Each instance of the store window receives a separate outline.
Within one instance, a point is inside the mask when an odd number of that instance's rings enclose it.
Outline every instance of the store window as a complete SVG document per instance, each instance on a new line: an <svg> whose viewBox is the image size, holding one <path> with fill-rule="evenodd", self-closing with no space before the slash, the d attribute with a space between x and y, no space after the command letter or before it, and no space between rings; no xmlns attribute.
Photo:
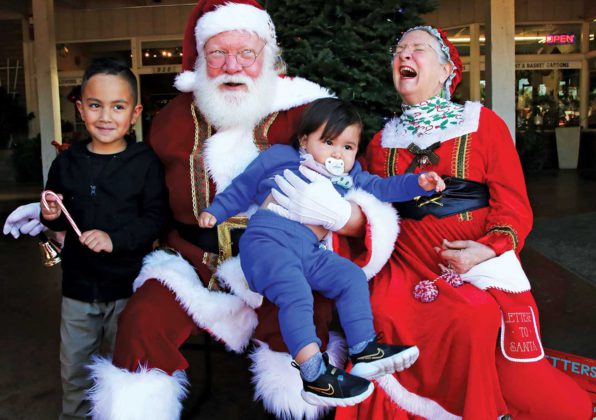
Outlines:
<svg viewBox="0 0 596 420"><path fill-rule="evenodd" d="M470 95L471 89L470 84L470 72L464 69L460 83L453 94L453 101L462 104L471 99ZM486 95L485 93L486 89L485 72L484 70L481 70L480 75L480 102L484 105Z"/></svg>
<svg viewBox="0 0 596 420"><path fill-rule="evenodd" d="M455 45L461 57L470 56L470 46L471 42L470 33L470 26L462 26L464 27L453 28L445 31L449 40ZM480 47L480 55L485 55L485 36L484 27L482 24L480 27L479 41Z"/></svg>
<svg viewBox="0 0 596 420"><path fill-rule="evenodd" d="M589 50L596 50L596 42L595 38L596 30L596 21L591 21L589 27Z"/></svg>
<svg viewBox="0 0 596 420"><path fill-rule="evenodd" d="M470 29L470 25L458 27L449 29L445 31L449 40L453 43L461 57L470 57L470 51L471 40ZM471 90L470 81L469 64L465 64L462 76L462 80L453 95L452 101L463 104L466 101L471 99L470 94ZM485 55L485 40L484 25L479 25L479 42L480 56ZM481 63L481 80L480 82L481 102L484 103L485 81L484 65Z"/></svg>
<svg viewBox="0 0 596 420"><path fill-rule="evenodd" d="M59 88L61 116L62 143L73 143L87 136L84 123L81 119L76 107L76 101L80 99L80 85L82 77L78 78L72 78L65 81L61 81Z"/></svg>
<svg viewBox="0 0 596 420"><path fill-rule="evenodd" d="M589 97L588 123L588 128L596 128L596 58L593 58L588 61L589 71L590 84L589 88L590 92Z"/></svg>
<svg viewBox="0 0 596 420"><path fill-rule="evenodd" d="M580 52L580 44L581 24L541 24L539 25L516 25L515 42L515 53L519 55L536 54L566 54ZM470 56L470 26L463 26L461 27L453 28L446 31L448 38L457 48L461 56ZM480 46L480 55L485 55L486 40L484 26L480 24L480 32L479 36ZM594 33L596 30L596 26L593 21L590 25L590 41L591 49L596 49L594 38Z"/></svg>
<svg viewBox="0 0 596 420"><path fill-rule="evenodd" d="M176 40L167 40L141 41L141 48L142 66L159 66L178 65L182 63L182 42L181 38Z"/></svg>
<svg viewBox="0 0 596 420"><path fill-rule="evenodd" d="M516 90L517 94L516 105L516 125L519 130L533 129L544 130L565 126L579 126L579 91L580 69L545 68L538 70L516 70Z"/></svg>
<svg viewBox="0 0 596 420"><path fill-rule="evenodd" d="M83 71L93 59L101 57L110 57L120 59L130 67L132 66L131 48L131 44L130 40L124 40L120 41L109 41L76 43L61 43L57 44L57 66L59 72L72 72Z"/></svg>
<svg viewBox="0 0 596 420"><path fill-rule="evenodd" d="M515 42L515 52L517 55L540 54L566 54L575 53L580 51L580 42L581 24L541 24L539 25L516 25Z"/></svg>
<svg viewBox="0 0 596 420"><path fill-rule="evenodd" d="M174 87L174 81L176 74L143 74L140 76L141 92L141 101L144 108L142 115L142 123L143 133L148 133L153 118L165 105L179 93Z"/></svg>

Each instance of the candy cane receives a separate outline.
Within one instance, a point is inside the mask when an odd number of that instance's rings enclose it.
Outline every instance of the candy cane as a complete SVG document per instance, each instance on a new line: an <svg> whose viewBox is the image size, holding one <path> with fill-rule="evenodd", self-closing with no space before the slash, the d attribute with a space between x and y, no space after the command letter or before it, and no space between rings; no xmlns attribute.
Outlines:
<svg viewBox="0 0 596 420"><path fill-rule="evenodd" d="M50 195L50 196L54 197L56 202L61 209L77 235L80 237L81 236L81 232L65 207L62 201L57 194L50 190L44 190L41 195L41 200L44 206L48 210L50 210L49 206L46 200L46 195Z"/></svg>

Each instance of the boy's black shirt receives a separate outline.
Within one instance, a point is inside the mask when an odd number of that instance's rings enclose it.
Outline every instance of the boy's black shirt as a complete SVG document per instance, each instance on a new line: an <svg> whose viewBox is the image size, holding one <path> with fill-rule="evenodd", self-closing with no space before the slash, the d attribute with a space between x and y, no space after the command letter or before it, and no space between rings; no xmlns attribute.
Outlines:
<svg viewBox="0 0 596 420"><path fill-rule="evenodd" d="M113 252L95 253L80 243L77 236L63 214L55 221L41 220L44 225L55 231L67 230L62 256L62 268L63 272L62 291L65 297L88 302L106 302L129 297L132 293L132 282L139 273L144 255L151 251L152 243L161 234L169 219L167 196L162 166L158 158L148 146L142 143L128 142L125 150L117 154L101 155L88 152L86 143L76 143L56 157L49 170L46 188L64 196L64 204L82 233L93 228L107 232L113 244Z"/></svg>

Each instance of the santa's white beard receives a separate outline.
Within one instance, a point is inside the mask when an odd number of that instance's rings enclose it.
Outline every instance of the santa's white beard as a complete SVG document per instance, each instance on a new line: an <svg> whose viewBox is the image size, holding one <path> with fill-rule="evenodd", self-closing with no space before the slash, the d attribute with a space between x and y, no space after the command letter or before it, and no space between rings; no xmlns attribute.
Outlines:
<svg viewBox="0 0 596 420"><path fill-rule="evenodd" d="M277 75L265 62L261 74L258 78L254 79L244 75L221 75L213 79L207 76L205 60L199 60L196 86L193 92L195 101L199 109L208 121L218 130L247 127L252 128L262 119L271 112L271 101L274 95ZM224 83L242 83L246 86L246 90L232 91L223 91L218 87Z"/></svg>

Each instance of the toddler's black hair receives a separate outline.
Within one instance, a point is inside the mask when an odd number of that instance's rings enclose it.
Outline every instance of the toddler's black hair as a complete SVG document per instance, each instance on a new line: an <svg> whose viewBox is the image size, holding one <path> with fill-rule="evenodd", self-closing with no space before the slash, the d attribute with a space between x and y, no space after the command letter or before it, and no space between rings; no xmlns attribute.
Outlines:
<svg viewBox="0 0 596 420"><path fill-rule="evenodd" d="M314 132L325 124L321 138L326 139L333 139L340 135L348 127L355 124L362 128L363 124L360 116L353 105L346 101L335 98L323 98L313 101L302 114L293 143L294 147L299 148L301 138ZM358 138L358 153L361 153L361 142Z"/></svg>

